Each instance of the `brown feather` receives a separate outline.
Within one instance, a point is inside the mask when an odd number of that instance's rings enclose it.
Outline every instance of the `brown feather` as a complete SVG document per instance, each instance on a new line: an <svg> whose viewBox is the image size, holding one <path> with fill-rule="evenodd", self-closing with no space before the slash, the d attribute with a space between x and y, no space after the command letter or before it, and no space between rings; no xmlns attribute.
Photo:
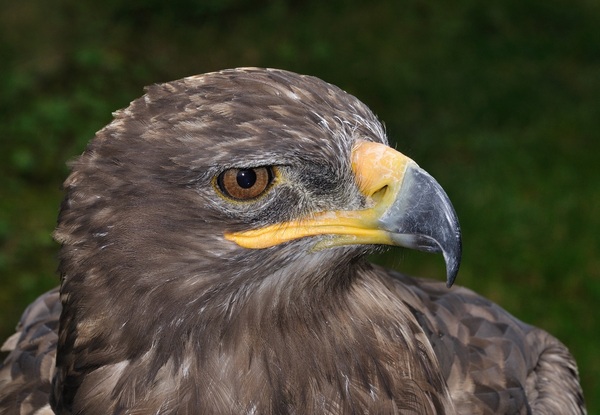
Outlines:
<svg viewBox="0 0 600 415"><path fill-rule="evenodd" d="M48 401L55 368L58 322L61 310L58 289L54 289L40 297L26 309L17 328L17 332L3 344L2 350L9 353L0 369L0 413L5 414L32 414L36 411L48 405Z"/></svg>

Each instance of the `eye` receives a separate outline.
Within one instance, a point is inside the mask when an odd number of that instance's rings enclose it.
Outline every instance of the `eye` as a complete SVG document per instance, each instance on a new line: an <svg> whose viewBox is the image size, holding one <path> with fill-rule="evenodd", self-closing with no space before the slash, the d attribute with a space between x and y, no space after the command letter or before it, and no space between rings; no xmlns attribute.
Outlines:
<svg viewBox="0 0 600 415"><path fill-rule="evenodd" d="M233 199L245 201L253 199L263 194L272 182L274 177L273 167L257 167L255 168L235 168L224 171L217 177L216 182L219 190L226 196Z"/></svg>

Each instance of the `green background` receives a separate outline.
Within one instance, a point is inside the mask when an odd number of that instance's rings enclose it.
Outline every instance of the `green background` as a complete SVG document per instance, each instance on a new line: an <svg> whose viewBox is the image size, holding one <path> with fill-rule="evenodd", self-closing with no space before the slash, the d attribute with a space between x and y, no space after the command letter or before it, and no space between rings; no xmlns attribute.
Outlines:
<svg viewBox="0 0 600 415"><path fill-rule="evenodd" d="M111 120L111 113L142 94L142 86L229 67L244 66L277 67L320 77L356 95L377 113L397 147L436 177L454 202L464 233L464 259L457 283L470 287L499 303L521 319L550 331L564 342L577 358L590 413L600 413L600 321L597 309L600 305L600 4L597 0L385 1L304 1L194 0L158 1L0 0L0 336L9 336L26 304L57 283L56 264L57 245L50 239L61 197L60 185L68 171L64 163L81 152L93 133ZM395 249L377 260L412 274L443 279L442 257Z"/></svg>

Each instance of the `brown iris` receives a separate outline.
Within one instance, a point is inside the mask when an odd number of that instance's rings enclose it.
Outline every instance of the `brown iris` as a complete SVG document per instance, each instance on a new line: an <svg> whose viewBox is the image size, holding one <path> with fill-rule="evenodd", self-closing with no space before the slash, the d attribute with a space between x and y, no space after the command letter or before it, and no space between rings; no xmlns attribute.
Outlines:
<svg viewBox="0 0 600 415"><path fill-rule="evenodd" d="M272 167L257 167L255 168L232 168L221 173L217 178L217 183L219 190L226 196L238 200L251 200L261 195L268 187L272 181L274 176Z"/></svg>

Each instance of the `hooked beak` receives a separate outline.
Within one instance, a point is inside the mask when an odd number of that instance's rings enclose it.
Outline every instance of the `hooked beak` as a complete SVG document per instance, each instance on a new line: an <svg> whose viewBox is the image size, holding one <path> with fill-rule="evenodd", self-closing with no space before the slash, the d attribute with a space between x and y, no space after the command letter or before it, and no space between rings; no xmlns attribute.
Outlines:
<svg viewBox="0 0 600 415"><path fill-rule="evenodd" d="M331 236L318 242L315 248L363 244L379 244L394 245L429 252L442 252L446 263L447 287L452 285L458 273L462 249L460 228L456 214L444 190L430 175L409 158L389 147L378 143L359 141L352 150L352 168L358 188L370 203L370 207L361 210L349 211L345 210L321 212L312 216L251 230L225 234L226 238L243 247L257 249L270 247L299 238L320 235Z"/></svg>

